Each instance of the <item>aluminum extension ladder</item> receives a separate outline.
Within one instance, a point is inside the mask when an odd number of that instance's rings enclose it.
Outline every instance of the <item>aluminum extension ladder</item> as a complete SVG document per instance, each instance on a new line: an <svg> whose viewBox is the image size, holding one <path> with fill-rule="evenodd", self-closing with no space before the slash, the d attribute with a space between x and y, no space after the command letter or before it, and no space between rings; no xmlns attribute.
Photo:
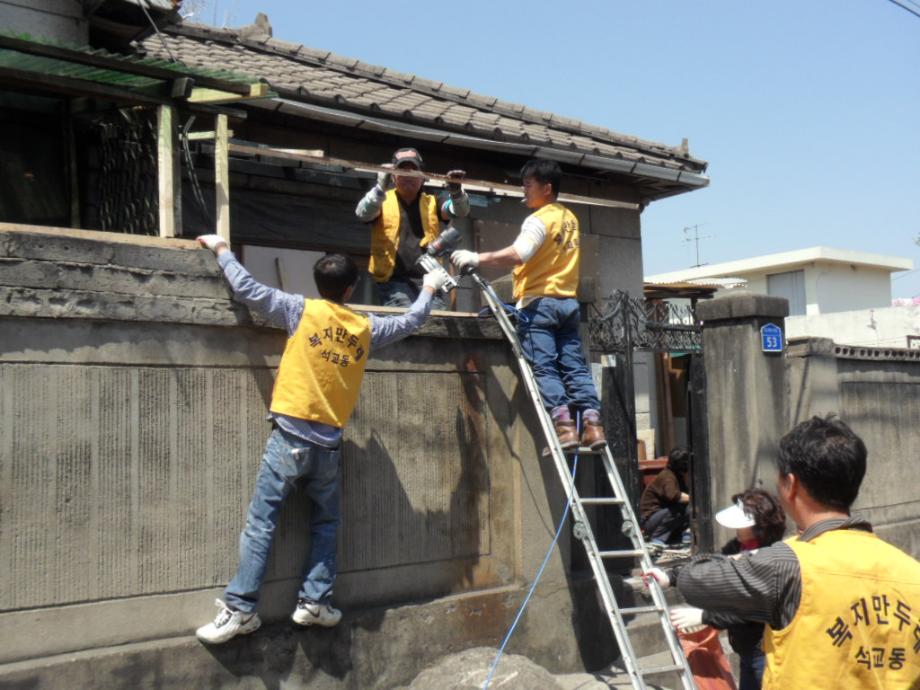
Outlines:
<svg viewBox="0 0 920 690"><path fill-rule="evenodd" d="M645 677L654 674L673 672L679 674L683 690L696 690L693 676L676 634L670 623L668 607L662 590L653 577L649 583L652 605L621 608L617 603L604 563L605 559L632 557L639 558L643 572L648 572L653 565L645 544L636 518L608 445L599 450L573 449L569 454L577 452L579 456L596 456L602 460L613 494L612 498L580 497L568 468L566 453L560 445L550 416L545 407L530 366L524 355L517 333L492 286L476 272L468 273L480 289L497 320L516 357L526 389L536 411L558 473L570 502L573 521L573 535L582 542L604 604L606 613L619 648L628 678L635 690L646 690ZM659 619L673 663L665 666L640 668L623 617L643 613L655 613ZM600 551L585 512L584 506L619 506L623 521L622 531L630 539L633 548L626 550Z"/></svg>

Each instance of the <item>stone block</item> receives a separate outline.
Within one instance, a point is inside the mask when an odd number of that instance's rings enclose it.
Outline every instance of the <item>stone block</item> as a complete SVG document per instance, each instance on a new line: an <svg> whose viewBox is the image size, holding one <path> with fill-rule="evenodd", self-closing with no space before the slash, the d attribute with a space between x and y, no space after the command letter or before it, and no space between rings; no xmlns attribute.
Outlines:
<svg viewBox="0 0 920 690"><path fill-rule="evenodd" d="M708 300L700 302L697 308L697 315L703 322L714 322L724 320L755 318L785 318L789 313L788 301L784 298L761 295L735 295L715 300Z"/></svg>

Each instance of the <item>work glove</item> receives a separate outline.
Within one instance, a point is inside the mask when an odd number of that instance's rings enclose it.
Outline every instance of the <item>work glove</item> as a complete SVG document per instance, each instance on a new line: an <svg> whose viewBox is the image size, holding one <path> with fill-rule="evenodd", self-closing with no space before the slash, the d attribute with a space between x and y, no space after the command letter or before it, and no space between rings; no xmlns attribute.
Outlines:
<svg viewBox="0 0 920 690"><path fill-rule="evenodd" d="M384 193L395 187L392 174L388 172L379 172L377 176L377 187ZM392 164L385 164L381 167L391 168Z"/></svg>
<svg viewBox="0 0 920 690"><path fill-rule="evenodd" d="M693 633L705 627L702 620L703 613L702 609L691 607L677 607L670 610L670 619L673 626L680 631L686 633Z"/></svg>
<svg viewBox="0 0 920 690"><path fill-rule="evenodd" d="M476 269L479 265L479 254L473 251L460 249L453 252L450 257L451 262L462 272Z"/></svg>
<svg viewBox="0 0 920 690"><path fill-rule="evenodd" d="M452 170L447 173L448 180L447 187L451 197L459 196L462 192L462 181L466 174L465 170L455 169L457 170Z"/></svg>
<svg viewBox="0 0 920 690"><path fill-rule="evenodd" d="M423 278L423 287L429 287L436 293L444 287L444 286L451 278L444 268L439 267L426 273Z"/></svg>
<svg viewBox="0 0 920 690"><path fill-rule="evenodd" d="M650 580L654 580L658 582L659 585L663 590L671 586L670 578L666 572L660 568L654 567L650 571L643 573L642 578L646 588L648 588Z"/></svg>
<svg viewBox="0 0 920 690"><path fill-rule="evenodd" d="M216 234L208 234L206 235L198 236L197 239L198 243L216 253L222 247L228 247L225 239Z"/></svg>

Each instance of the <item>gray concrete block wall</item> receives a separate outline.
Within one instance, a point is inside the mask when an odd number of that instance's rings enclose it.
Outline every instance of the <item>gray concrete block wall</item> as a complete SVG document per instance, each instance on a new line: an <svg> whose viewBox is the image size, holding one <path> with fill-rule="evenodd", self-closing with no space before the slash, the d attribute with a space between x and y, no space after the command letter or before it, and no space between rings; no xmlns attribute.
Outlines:
<svg viewBox="0 0 920 690"><path fill-rule="evenodd" d="M212 603L237 566L237 542L268 428L264 418L284 333L255 325L246 310L229 301L215 262L207 251L114 246L107 241L0 232L0 289L23 299L0 300L0 564L0 623L10 634L0 650L0 677L15 661L185 635L214 615ZM493 325L470 319L433 319L419 335L372 355L356 413L346 432L343 451L343 516L336 600L350 614L455 596L497 598L519 591L541 562L565 502L553 469L540 458L537 427L507 349ZM526 620L554 622L551 630L536 624L519 632L515 648L558 670L577 669L585 635L577 630L566 571L571 546L565 534ZM301 495L285 506L260 610L269 624L290 614L307 545L304 525L309 508ZM513 606L487 608L495 618L477 624L475 612L441 619L453 645L495 643L513 617ZM406 625L416 625L440 610L434 603L417 605L404 615ZM387 641L367 630L362 649L387 650ZM185 296L195 286L210 286L198 297Z"/></svg>
<svg viewBox="0 0 920 690"><path fill-rule="evenodd" d="M920 454L920 356L909 350L879 350L839 346L827 339L814 338L800 340L789 348L788 373L791 397L790 402L795 411L790 421L790 426L811 416L834 413L850 425L866 444L868 452L867 472L854 508L871 522L877 534L916 557L920 557L920 494L913 479L915 458Z"/></svg>

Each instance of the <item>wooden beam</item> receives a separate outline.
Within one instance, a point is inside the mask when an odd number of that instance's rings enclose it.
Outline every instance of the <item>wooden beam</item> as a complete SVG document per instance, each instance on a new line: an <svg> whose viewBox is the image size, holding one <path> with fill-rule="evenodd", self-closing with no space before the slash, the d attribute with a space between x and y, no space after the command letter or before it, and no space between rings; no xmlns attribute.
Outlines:
<svg viewBox="0 0 920 690"><path fill-rule="evenodd" d="M247 155L284 159L319 165L338 167L356 171L376 173L383 172L394 173L393 169L370 163L312 155L308 152L293 152L289 149L255 146L233 143L230 147L230 151ZM524 196L521 186L468 178L463 180L463 186L468 191L520 198ZM560 202L637 210L639 205L635 203L563 193L557 197ZM400 171L400 175L422 178L427 181L436 181L447 185L448 176L436 173L407 170Z"/></svg>
<svg viewBox="0 0 920 690"><path fill-rule="evenodd" d="M215 138L215 131L198 131L196 132L189 132L187 136L189 141L214 140ZM235 133L231 130L228 130L228 137L232 137Z"/></svg>
<svg viewBox="0 0 920 690"><path fill-rule="evenodd" d="M159 210L159 236L164 237L175 237L181 233L181 177L177 152L177 138L176 109L170 106L160 105L157 112L158 186Z"/></svg>
<svg viewBox="0 0 920 690"><path fill-rule="evenodd" d="M216 116L215 131L215 171L216 233L222 237L229 245L230 241L229 162L228 117L220 114Z"/></svg>
<svg viewBox="0 0 920 690"><path fill-rule="evenodd" d="M201 249L197 241L174 238L164 238L146 235L140 235L107 231L100 231L0 222L0 233L18 233L39 234L68 237L85 240L173 249Z"/></svg>

